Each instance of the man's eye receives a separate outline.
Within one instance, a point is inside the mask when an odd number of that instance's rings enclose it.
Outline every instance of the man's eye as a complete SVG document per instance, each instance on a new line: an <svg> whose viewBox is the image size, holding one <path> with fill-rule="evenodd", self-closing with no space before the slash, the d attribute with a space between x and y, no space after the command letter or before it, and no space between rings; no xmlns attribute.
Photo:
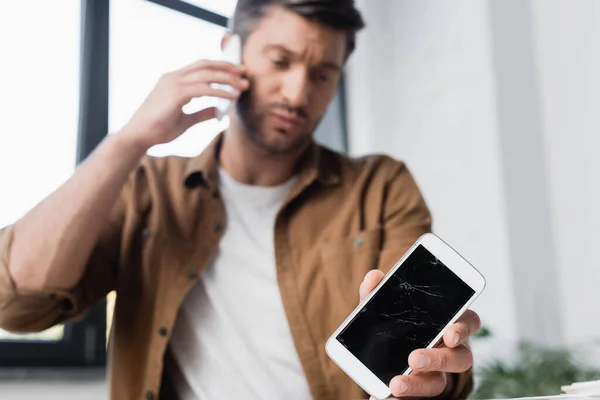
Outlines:
<svg viewBox="0 0 600 400"><path fill-rule="evenodd" d="M331 74L325 73L327 72L322 72L314 71L312 75L312 79L316 82L323 83L327 83L331 81L332 79Z"/></svg>
<svg viewBox="0 0 600 400"><path fill-rule="evenodd" d="M272 62L275 66L275 67L279 69L283 69L287 67L288 67L289 63L288 64L287 60L273 60Z"/></svg>

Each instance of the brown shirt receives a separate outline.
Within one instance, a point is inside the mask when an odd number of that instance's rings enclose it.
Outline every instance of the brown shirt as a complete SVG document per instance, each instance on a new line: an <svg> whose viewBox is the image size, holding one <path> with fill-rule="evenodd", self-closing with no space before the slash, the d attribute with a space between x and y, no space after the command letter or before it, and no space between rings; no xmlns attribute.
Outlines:
<svg viewBox="0 0 600 400"><path fill-rule="evenodd" d="M208 264L217 247L227 221L219 195L217 157L219 137L199 156L192 159L176 157L159 158L145 157L126 185L91 256L84 276L76 287L67 292L47 288L43 293L26 293L17 290L8 270L8 259L13 231L11 226L0 231L0 328L14 331L37 331L79 316L113 289L117 294L110 350L110 391L112 400L170 398L168 380L163 379L164 363L170 334L183 299L199 278L202 267ZM297 351L313 397L317 399L366 398L364 394L325 354L325 341L358 304L358 289L366 272L376 268L387 272L414 242L431 228L430 214L414 181L404 164L384 156L370 156L356 161L313 144L299 164L298 179L276 218L275 235L275 254L278 280L284 307ZM472 387L471 371L453 377L445 398L465 398Z"/></svg>

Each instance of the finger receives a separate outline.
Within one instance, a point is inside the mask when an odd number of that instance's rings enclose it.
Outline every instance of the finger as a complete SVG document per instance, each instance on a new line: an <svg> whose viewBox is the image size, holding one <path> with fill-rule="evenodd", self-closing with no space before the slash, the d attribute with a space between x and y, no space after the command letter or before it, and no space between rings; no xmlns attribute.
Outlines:
<svg viewBox="0 0 600 400"><path fill-rule="evenodd" d="M205 109L204 109L194 113L187 115L188 123L189 127L194 125L211 119L216 118L216 107L210 107Z"/></svg>
<svg viewBox="0 0 600 400"><path fill-rule="evenodd" d="M416 350L409 355L409 366L416 372L437 372L460 373L467 371L473 364L473 356L471 351L466 345L462 345L453 349L445 347L440 348Z"/></svg>
<svg viewBox="0 0 600 400"><path fill-rule="evenodd" d="M364 299L379 283L383 279L384 275L383 271L375 270L371 270L365 275L364 279L359 288L360 301L364 300Z"/></svg>
<svg viewBox="0 0 600 400"><path fill-rule="evenodd" d="M236 90L232 92L220 89L213 88L206 84L199 84L195 85L191 85L185 88L183 95L183 99L182 103L186 104L193 98L208 96L232 100L236 100L240 97L240 92Z"/></svg>
<svg viewBox="0 0 600 400"><path fill-rule="evenodd" d="M444 343L447 347L454 348L462 343L466 343L470 336L476 333L481 327L481 321L477 313L470 310L467 310L458 320L455 324L448 328L444 335Z"/></svg>
<svg viewBox="0 0 600 400"><path fill-rule="evenodd" d="M243 65L236 65L226 61L210 60L203 59L195 62L185 67L178 71L180 74L185 75L201 70L206 69L221 70L228 71L234 73L244 73L246 69Z"/></svg>
<svg viewBox="0 0 600 400"><path fill-rule="evenodd" d="M446 374L439 372L430 373L404 376L396 376L390 383L390 389L393 396L405 398L406 397L415 397L419 398L424 397L434 397L440 395L446 387Z"/></svg>
<svg viewBox="0 0 600 400"><path fill-rule="evenodd" d="M210 70L202 70L188 75L182 79L182 84L193 84L206 83L210 84L214 83L223 84L227 84L241 91L246 90L249 86L249 80L245 78L240 74L232 73L228 71Z"/></svg>

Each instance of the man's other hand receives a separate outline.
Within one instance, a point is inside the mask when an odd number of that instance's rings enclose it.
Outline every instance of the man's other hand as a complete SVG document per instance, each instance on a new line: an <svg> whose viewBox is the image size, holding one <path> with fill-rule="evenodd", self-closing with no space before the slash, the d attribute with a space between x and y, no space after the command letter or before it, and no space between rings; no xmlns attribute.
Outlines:
<svg viewBox="0 0 600 400"><path fill-rule="evenodd" d="M479 316L473 311L467 310L458 321L447 329L443 337L443 346L431 349L417 349L410 354L408 362L413 371L409 376L395 376L390 383L390 388L393 396L403 398L408 397L412 398L435 397L443 393L448 383L449 374L466 372L473 365L473 355L467 343L470 336L476 333L480 328L481 324ZM360 286L359 291L361 301L371 292L384 277L384 273L378 270L372 270L366 274L364 279Z"/></svg>

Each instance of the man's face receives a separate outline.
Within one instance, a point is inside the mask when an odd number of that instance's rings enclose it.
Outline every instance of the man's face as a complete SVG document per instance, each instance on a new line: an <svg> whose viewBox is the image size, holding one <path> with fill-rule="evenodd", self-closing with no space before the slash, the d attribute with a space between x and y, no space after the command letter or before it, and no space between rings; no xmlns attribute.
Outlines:
<svg viewBox="0 0 600 400"><path fill-rule="evenodd" d="M237 115L250 138L256 145L272 154L283 154L296 152L304 147L310 140L315 129L325 112L337 89L346 53L346 34L342 32L309 21L281 7L274 7L270 9L247 39L243 53L243 63L247 69L247 75L251 82L250 89L242 94L237 103Z"/></svg>

